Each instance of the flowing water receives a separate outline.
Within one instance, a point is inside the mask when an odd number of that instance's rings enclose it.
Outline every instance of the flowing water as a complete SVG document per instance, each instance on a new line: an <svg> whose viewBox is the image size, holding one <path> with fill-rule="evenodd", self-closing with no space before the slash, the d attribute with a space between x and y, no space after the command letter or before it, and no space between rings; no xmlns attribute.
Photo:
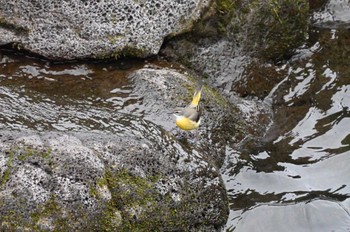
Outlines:
<svg viewBox="0 0 350 232"><path fill-rule="evenodd" d="M289 231L350 231L350 64L350 56L349 3L342 7L343 1L332 0L324 11L316 12L314 16L315 26L310 29L308 41L287 64L276 67L286 74L280 83L274 87L264 101L272 107L275 114L274 122L264 139L247 142L238 150L227 146L227 158L222 173L230 200L230 216L225 230L232 231ZM136 132L139 122L129 114L123 114L123 108L137 115L143 112L137 109L142 106L142 96L133 95L133 82L127 78L128 73L144 65L144 61L94 62L54 63L5 51L0 51L0 129L20 129L72 131L103 131L107 133L115 133L123 129L125 124L134 124ZM332 18L332 23L323 23L324 18Z"/></svg>
<svg viewBox="0 0 350 232"><path fill-rule="evenodd" d="M275 113L275 121L263 141L254 141L254 146L247 146L241 151L227 150L228 156L226 163L222 170L230 201L230 218L226 228L227 231L267 231L271 232L290 231L350 231L350 46L350 31L347 23L343 21L339 22L339 18L346 17L345 21L349 19L350 12L349 2L339 1L331 1L323 12L315 13L316 24L310 30L308 42L297 53L288 64L280 65L279 70L286 70L285 78L269 93L264 102L271 102ZM337 20L321 25L320 18L330 15ZM348 8L346 15L343 8L338 5L345 4ZM334 9L340 9L340 14L334 14Z"/></svg>
<svg viewBox="0 0 350 232"><path fill-rule="evenodd" d="M13 54L2 51L0 82L0 94L1 98L0 105L1 110L0 115L0 128L25 129L33 129L39 131L45 130L76 131L84 131L98 129L104 129L106 130L118 127L115 122L106 119L114 113L113 107L117 108L122 106L130 101L138 101L129 95L130 89L130 84L125 76L125 71L116 65L107 63L77 63L53 64L46 61L23 56L22 54Z"/></svg>
<svg viewBox="0 0 350 232"><path fill-rule="evenodd" d="M134 84L132 79L127 77L130 73L147 65L148 61L134 60L129 60L98 62L88 61L65 63L54 63L36 58L29 57L24 54L15 54L11 51L1 50L0 58L0 129L28 130L44 131L49 130L60 131L85 132L89 131L93 132L114 133L120 132L138 136L142 131L144 123L142 118L147 116L143 115L143 97L133 92ZM153 62L160 66L165 65L161 60ZM130 131L125 131L127 127Z"/></svg>

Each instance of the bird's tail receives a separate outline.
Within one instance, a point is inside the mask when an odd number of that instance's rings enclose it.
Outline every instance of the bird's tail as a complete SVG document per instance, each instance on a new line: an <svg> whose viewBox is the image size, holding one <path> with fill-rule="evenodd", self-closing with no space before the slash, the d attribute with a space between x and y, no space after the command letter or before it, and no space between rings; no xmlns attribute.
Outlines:
<svg viewBox="0 0 350 232"><path fill-rule="evenodd" d="M201 83L200 86L199 86L194 94L192 101L190 105L190 107L194 107L194 108L198 106L201 96L202 88L203 85Z"/></svg>

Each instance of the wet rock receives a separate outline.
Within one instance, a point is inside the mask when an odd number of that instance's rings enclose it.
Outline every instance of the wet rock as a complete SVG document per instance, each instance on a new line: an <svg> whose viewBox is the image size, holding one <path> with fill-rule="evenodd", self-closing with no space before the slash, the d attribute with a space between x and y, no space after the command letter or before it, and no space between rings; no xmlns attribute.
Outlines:
<svg viewBox="0 0 350 232"><path fill-rule="evenodd" d="M95 72L95 66L90 64L82 65L72 64L65 68L40 62L33 64L9 62L4 64L7 78L1 78L0 125L1 130L0 159L2 184L0 194L2 220L4 229L24 228L48 230L95 230L102 228L107 231L113 228L133 230L141 228L151 230L219 230L228 218L228 205L226 193L219 171L228 149L238 144L245 138L263 134L265 130L264 125L270 121L269 114L262 116L259 106L254 106L234 96L229 101L204 83L202 104L203 120L196 137L193 132L183 132L176 128L175 121L171 114L175 106L186 106L191 100L199 81L197 76L189 73L183 68L171 69L147 63L143 68L129 71L127 77L119 77L109 63L104 69L101 63L98 69L108 70ZM20 132L6 132L13 129Z"/></svg>
<svg viewBox="0 0 350 232"><path fill-rule="evenodd" d="M309 1L310 9L311 10L316 10L320 9L320 8L325 6L328 2L330 0L311 0Z"/></svg>
<svg viewBox="0 0 350 232"><path fill-rule="evenodd" d="M213 89L204 84L202 98L200 105L203 113L201 126L196 132L183 132L175 126L175 119L171 113L176 106L185 107L191 102L194 91L198 87L200 80L196 79L196 76L188 73L183 73L170 69L165 69L143 68L130 75L134 83L133 95L142 96L143 101L139 104L131 105L123 110L128 111L135 109L133 113L139 113L147 120L155 123L165 128L177 137L182 136L182 140L188 147L195 148L205 159L209 160L218 167L220 168L225 158L225 151L227 145L233 146L247 137L262 135L266 128L258 126L268 124L271 119L268 110L264 111L264 108L248 103L243 100L233 96L230 100L222 96ZM200 134L196 136L195 133Z"/></svg>
<svg viewBox="0 0 350 232"><path fill-rule="evenodd" d="M164 231L181 230L215 231L220 229L226 222L228 215L228 205L226 191L220 175L219 167L225 154L226 144L238 143L245 135L247 126L238 108L229 104L227 100L205 85L203 96L204 120L199 132L200 137L196 138L190 133L183 133L183 138L178 140L176 136L181 133L175 130L174 118L169 114L175 106L187 105L198 83L193 76L182 71L150 65L130 73L126 80L121 81L118 76L119 85L110 76L110 82L103 84L104 88L89 95L88 89L103 88L92 68L87 65L82 68L72 65L72 70L78 71L80 75L72 77L63 90L56 87L56 82L61 83L63 73L71 73L68 69L63 71L55 66L53 73L46 62L42 68L39 62L32 66L25 64L25 68L11 66L9 78L1 78L0 125L0 163L1 177L0 200L1 229L56 230L68 231L77 230L136 230L142 228L149 231L160 230ZM38 70L39 75L29 78L20 74L30 68ZM71 86L84 86L80 90ZM115 75L111 69L108 75ZM227 121L235 121L229 125Z"/></svg>
<svg viewBox="0 0 350 232"><path fill-rule="evenodd" d="M268 62L273 64L282 60L287 59L294 54L295 50L305 42L309 24L309 8L308 1L293 1L289 0L273 1L257 1L253 0L237 1L217 0L215 6L212 7L211 14L199 22L194 29L195 33L190 33L167 42L161 51L165 55L181 62L210 78L212 85L219 87L225 91L230 91L235 82L240 81L250 70L249 65L252 63L256 64ZM214 33L212 28L217 28Z"/></svg>
<svg viewBox="0 0 350 232"><path fill-rule="evenodd" d="M139 229L152 230L217 230L226 222L228 211L228 204L223 183L217 169L203 159L196 153L182 147L179 143L164 135L164 131L155 126L139 124L139 127L150 136L133 137L92 133L61 133L51 132L39 133L31 131L23 132L2 132L0 147L1 184L0 199L1 230L27 229L32 230L63 230L67 231L78 230L135 230Z"/></svg>
<svg viewBox="0 0 350 232"><path fill-rule="evenodd" d="M40 2L12 1L0 0L0 45L12 43L19 49L25 49L52 59L69 59L93 57L100 58L127 55L142 57L157 54L165 36L177 34L188 30L204 9L211 2L207 0L201 1L196 0L186 1L132 1L128 0L120 1L99 1L95 2L83 1L79 2L73 1L52 1Z"/></svg>

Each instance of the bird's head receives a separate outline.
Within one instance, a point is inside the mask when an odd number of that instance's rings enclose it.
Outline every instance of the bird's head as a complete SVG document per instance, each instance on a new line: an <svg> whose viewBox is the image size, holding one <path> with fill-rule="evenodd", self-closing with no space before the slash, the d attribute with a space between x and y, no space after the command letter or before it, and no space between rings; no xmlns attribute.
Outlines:
<svg viewBox="0 0 350 232"><path fill-rule="evenodd" d="M178 107L177 107L173 110L172 114L176 117L180 117L184 114L183 113L184 108Z"/></svg>

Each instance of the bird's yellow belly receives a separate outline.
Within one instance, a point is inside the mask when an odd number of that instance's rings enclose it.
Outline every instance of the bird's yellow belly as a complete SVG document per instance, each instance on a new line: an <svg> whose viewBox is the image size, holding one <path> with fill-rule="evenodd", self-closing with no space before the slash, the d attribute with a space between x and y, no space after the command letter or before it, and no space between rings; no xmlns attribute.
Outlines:
<svg viewBox="0 0 350 232"><path fill-rule="evenodd" d="M176 125L180 128L184 130L191 130L195 129L199 127L200 122L196 122L184 117L183 117L176 119Z"/></svg>

